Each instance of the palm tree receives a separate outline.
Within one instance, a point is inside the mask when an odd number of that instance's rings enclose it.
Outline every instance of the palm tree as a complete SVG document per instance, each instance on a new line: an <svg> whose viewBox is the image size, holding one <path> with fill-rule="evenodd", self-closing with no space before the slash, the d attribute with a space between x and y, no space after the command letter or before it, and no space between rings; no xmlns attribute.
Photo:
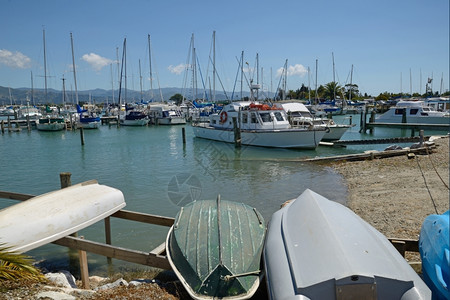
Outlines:
<svg viewBox="0 0 450 300"><path fill-rule="evenodd" d="M44 278L41 272L32 265L32 260L27 256L10 251L11 247L9 247L2 243L0 243L0 281L24 279L29 279L41 281Z"/></svg>
<svg viewBox="0 0 450 300"><path fill-rule="evenodd" d="M335 95L342 92L341 91L342 87L337 84L337 82L333 81L328 83L325 85L324 97L327 99L335 100Z"/></svg>

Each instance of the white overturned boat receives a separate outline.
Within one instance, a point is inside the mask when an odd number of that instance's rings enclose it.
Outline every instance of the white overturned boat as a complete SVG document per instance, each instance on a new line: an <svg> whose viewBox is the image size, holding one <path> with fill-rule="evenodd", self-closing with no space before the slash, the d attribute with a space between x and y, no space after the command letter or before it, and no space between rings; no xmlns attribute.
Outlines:
<svg viewBox="0 0 450 300"><path fill-rule="evenodd" d="M319 144L326 132L326 129L321 127L309 127L293 128L289 123L286 113L283 109L270 106L266 104L261 104L255 101L242 101L240 102L233 102L223 107L222 112L209 115L209 123L201 123L193 124L193 130L196 137L213 140L232 143L235 141L233 118L236 118L236 126L240 133L242 145L282 148L315 149Z"/></svg>
<svg viewBox="0 0 450 300"><path fill-rule="evenodd" d="M18 204L0 210L0 242L10 246L12 251L20 253L28 251L71 234L107 217L125 206L124 196L120 190L104 185L99 185L95 180L80 184L34 197Z"/></svg>
<svg viewBox="0 0 450 300"><path fill-rule="evenodd" d="M266 238L264 257L268 290L270 299L431 299L431 292L422 280L393 246L388 239L345 206L329 200L307 189L295 200L272 215Z"/></svg>

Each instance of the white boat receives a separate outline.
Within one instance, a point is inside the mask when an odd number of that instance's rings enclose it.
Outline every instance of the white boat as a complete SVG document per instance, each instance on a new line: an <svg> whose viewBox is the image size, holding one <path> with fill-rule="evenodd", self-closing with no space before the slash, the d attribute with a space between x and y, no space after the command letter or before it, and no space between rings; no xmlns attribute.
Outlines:
<svg viewBox="0 0 450 300"><path fill-rule="evenodd" d="M43 116L36 121L36 126L37 130L44 131L60 131L65 129L66 127L66 123L64 117L61 116L57 114L57 110L58 109L54 108L53 109L48 106L47 106L45 111L46 115Z"/></svg>
<svg viewBox="0 0 450 300"><path fill-rule="evenodd" d="M210 119L209 123L199 123L193 124L193 130L196 137L232 143L235 142L233 119L236 118L236 128L240 133L242 145L283 148L314 149L316 148L326 132L324 128L294 128L290 125L285 111L284 110L255 102L244 101L240 102L233 102L223 107L221 112L210 115Z"/></svg>
<svg viewBox="0 0 450 300"><path fill-rule="evenodd" d="M431 291L386 237L346 207L336 202L329 200L310 190L306 190L295 200L272 215L269 225L263 254L269 295L269 299L431 299Z"/></svg>
<svg viewBox="0 0 450 300"><path fill-rule="evenodd" d="M57 116L48 115L38 119L36 122L36 126L37 130L44 131L60 131L65 129L66 127L65 119L63 117Z"/></svg>
<svg viewBox="0 0 450 300"><path fill-rule="evenodd" d="M297 102L287 102L285 103L275 103L276 106L284 109L287 113L289 117L291 125L295 127L310 126L317 126L325 128L327 131L322 140L326 141L339 140L344 135L347 130L356 125L336 124L333 120L329 119L325 119L319 118L313 116L310 111L304 104Z"/></svg>
<svg viewBox="0 0 450 300"><path fill-rule="evenodd" d="M376 118L375 123L396 123L419 124L450 124L450 114L447 112L436 111L432 106L427 106L424 101L410 101L400 100L395 106L391 107L388 111L381 115Z"/></svg>
<svg viewBox="0 0 450 300"><path fill-rule="evenodd" d="M149 120L147 116L142 110L137 107L135 107L130 105L126 105L125 111L121 111L120 120L120 124L126 126L146 126L149 122Z"/></svg>
<svg viewBox="0 0 450 300"><path fill-rule="evenodd" d="M11 247L11 251L22 253L36 248L76 232L109 216L125 206L124 196L120 190L104 185L99 185L95 180L83 183L41 195L0 210L0 232L1 242Z"/></svg>
<svg viewBox="0 0 450 300"><path fill-rule="evenodd" d="M186 120L183 116L180 109L174 105L150 105L149 112L150 117L155 124L162 125L181 125L186 124Z"/></svg>

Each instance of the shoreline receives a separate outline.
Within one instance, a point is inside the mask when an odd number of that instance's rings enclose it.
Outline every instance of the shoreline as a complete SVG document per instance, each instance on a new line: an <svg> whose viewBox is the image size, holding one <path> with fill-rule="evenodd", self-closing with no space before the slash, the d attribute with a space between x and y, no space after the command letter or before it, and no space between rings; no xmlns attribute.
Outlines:
<svg viewBox="0 0 450 300"><path fill-rule="evenodd" d="M379 159L349 162L334 162L330 164L343 178L348 191L347 206L358 215L388 238L418 239L423 221L429 214L443 213L449 209L449 137L445 136L434 140L437 149L430 150L430 155L416 155L410 159L406 155Z"/></svg>

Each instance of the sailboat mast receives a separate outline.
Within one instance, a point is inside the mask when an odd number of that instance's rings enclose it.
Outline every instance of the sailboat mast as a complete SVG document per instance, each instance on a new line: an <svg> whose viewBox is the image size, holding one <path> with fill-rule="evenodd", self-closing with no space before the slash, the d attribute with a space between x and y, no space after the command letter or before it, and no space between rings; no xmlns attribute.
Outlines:
<svg viewBox="0 0 450 300"><path fill-rule="evenodd" d="M308 99L310 104L311 104L311 100L310 85L310 68L308 65Z"/></svg>
<svg viewBox="0 0 450 300"><path fill-rule="evenodd" d="M240 97L242 101L243 99L243 76L244 68L243 66L244 62L243 57L244 59L244 51L242 51L241 54L241 88L240 95L241 93Z"/></svg>
<svg viewBox="0 0 450 300"><path fill-rule="evenodd" d="M351 68L350 83L350 88L349 101L351 101L352 97L352 91L353 87L352 83L353 67L353 63Z"/></svg>
<svg viewBox="0 0 450 300"><path fill-rule="evenodd" d="M152 68L151 49L150 34L148 34L148 39L149 57L149 69L150 75L150 96L152 100L154 96L153 93L153 85Z"/></svg>
<svg viewBox="0 0 450 300"><path fill-rule="evenodd" d="M315 80L315 103L317 106L318 102L318 96L317 85L317 81L318 65L318 59L316 59L316 65Z"/></svg>
<svg viewBox="0 0 450 300"><path fill-rule="evenodd" d="M47 73L46 64L47 66L46 59L46 51L45 34L45 29L43 29L43 41L44 49L43 47L44 53L44 72L45 90L45 101L47 101Z"/></svg>
<svg viewBox="0 0 450 300"><path fill-rule="evenodd" d="M73 73L74 79L75 93L76 103L79 104L78 94L77 89L76 70L74 56L73 38L72 32L70 33L71 43L72 56L73 68Z"/></svg>
<svg viewBox="0 0 450 300"><path fill-rule="evenodd" d="M140 83L140 90L141 100L143 100L143 93L142 82L141 67L141 61L139 58L139 67Z"/></svg>
<svg viewBox="0 0 450 300"><path fill-rule="evenodd" d="M212 101L215 102L216 91L215 90L215 84L216 70L215 63L216 65L215 46L215 31L213 31L213 90Z"/></svg>
<svg viewBox="0 0 450 300"><path fill-rule="evenodd" d="M33 77L33 73L31 70L31 101L34 107L35 104L34 101L34 90Z"/></svg>
<svg viewBox="0 0 450 300"><path fill-rule="evenodd" d="M333 95L334 99L332 100L336 100L336 89L335 72L335 65L334 58L334 54L332 51L332 55L333 71Z"/></svg>

